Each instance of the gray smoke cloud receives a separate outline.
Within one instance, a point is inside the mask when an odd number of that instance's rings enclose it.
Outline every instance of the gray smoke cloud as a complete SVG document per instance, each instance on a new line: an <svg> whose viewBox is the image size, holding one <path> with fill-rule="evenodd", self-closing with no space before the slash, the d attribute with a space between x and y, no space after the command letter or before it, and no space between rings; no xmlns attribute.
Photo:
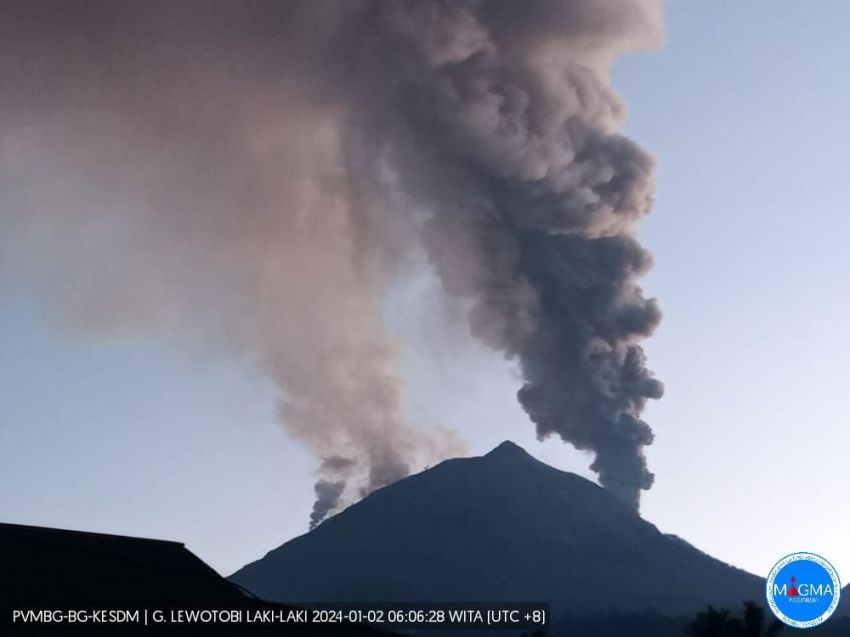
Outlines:
<svg viewBox="0 0 850 637"><path fill-rule="evenodd" d="M645 298L635 281L651 266L651 257L634 238L635 223L649 211L653 194L653 160L620 132L625 110L607 80L611 63L619 53L656 43L660 37L663 6L657 2L611 0L503 2L468 1L375 3L367 19L347 23L335 42L348 61L337 81L345 101L351 105L349 130L366 157L378 157L394 168L401 185L425 210L424 242L448 293L470 300L469 322L474 335L519 363L525 381L518 398L543 437L555 434L578 448L596 453L592 467L603 485L637 508L640 492L653 484L642 449L654 439L650 428L640 417L647 399L661 397L662 386L647 369L639 341L652 333L661 318L656 302Z"/></svg>
<svg viewBox="0 0 850 637"><path fill-rule="evenodd" d="M283 425L321 459L312 526L364 494L437 459L461 452L464 445L448 429L410 425L403 417L403 384L394 366L396 346L381 319L381 295L410 264L410 246L423 244L448 296L467 306L471 334L518 363L525 381L518 397L543 438L553 434L591 453L601 483L635 506L652 481L642 452L653 436L641 415L647 399L661 396L662 387L646 368L640 341L653 332L661 313L636 284L652 260L634 237L634 227L652 203L652 158L620 133L625 112L607 77L616 56L659 44L663 4L653 0L423 0L127 2L38 1L2 8L2 87L0 167L0 219L11 240L6 265L54 304L63 324L93 337L151 337L235 354L255 362L276 383Z"/></svg>
<svg viewBox="0 0 850 637"><path fill-rule="evenodd" d="M319 480L315 485L314 489L316 498L310 518L310 528L313 529L331 512L338 506L345 490L345 482L341 481L332 482L325 480Z"/></svg>

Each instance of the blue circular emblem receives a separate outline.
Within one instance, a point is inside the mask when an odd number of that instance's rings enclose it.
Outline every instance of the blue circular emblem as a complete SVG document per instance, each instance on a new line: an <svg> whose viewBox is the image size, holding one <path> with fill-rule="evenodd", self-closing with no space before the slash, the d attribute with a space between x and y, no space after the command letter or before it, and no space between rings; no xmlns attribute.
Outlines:
<svg viewBox="0 0 850 637"><path fill-rule="evenodd" d="M810 628L825 622L834 612L839 602L841 588L837 573L832 565L819 555L806 552L800 552L786 556L773 567L767 579L766 590L767 601L774 615L785 624L797 628Z"/></svg>

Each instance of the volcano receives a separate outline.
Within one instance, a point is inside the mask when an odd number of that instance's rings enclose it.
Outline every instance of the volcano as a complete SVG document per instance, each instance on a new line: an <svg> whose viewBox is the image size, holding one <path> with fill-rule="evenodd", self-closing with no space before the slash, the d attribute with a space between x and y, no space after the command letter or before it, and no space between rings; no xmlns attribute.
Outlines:
<svg viewBox="0 0 850 637"><path fill-rule="evenodd" d="M762 600L764 580L705 554L678 537L663 533L610 493L586 479L539 462L514 443L504 442L485 456L450 460L376 491L308 533L286 543L231 575L231 580L265 599L283 602L447 602L528 601L552 603L553 613L658 612L669 616L693 613L709 605L736 607L744 600Z"/></svg>

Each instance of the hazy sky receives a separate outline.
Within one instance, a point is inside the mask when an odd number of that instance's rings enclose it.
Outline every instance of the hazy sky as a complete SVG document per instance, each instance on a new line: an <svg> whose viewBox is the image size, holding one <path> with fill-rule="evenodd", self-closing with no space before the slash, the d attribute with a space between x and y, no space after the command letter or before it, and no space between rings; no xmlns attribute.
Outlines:
<svg viewBox="0 0 850 637"><path fill-rule="evenodd" d="M657 483L643 498L642 514L665 532L676 533L707 552L763 576L782 555L802 549L822 553L850 580L850 516L843 507L850 434L845 422L850 400L845 362L849 357L850 225L843 151L850 146L847 24L850 8L846 2L776 0L744 3L690 0L670 3L665 50L621 61L614 80L630 107L628 132L658 159L658 202L640 234L657 259L644 287L659 299L666 319L646 345L651 366L665 383L667 394L646 411L657 437L648 454ZM306 529L313 498L313 461L275 422L272 388L245 365L211 354L179 355L148 342L89 342L67 339L47 326L43 308L16 282L2 279L0 316L0 520L178 539L225 574ZM510 367L432 309L438 283L424 275L399 286L388 303L387 317L404 341L411 418L456 426L480 454L509 437L545 461L589 477L589 458L554 440L540 444L514 396L518 383Z"/></svg>

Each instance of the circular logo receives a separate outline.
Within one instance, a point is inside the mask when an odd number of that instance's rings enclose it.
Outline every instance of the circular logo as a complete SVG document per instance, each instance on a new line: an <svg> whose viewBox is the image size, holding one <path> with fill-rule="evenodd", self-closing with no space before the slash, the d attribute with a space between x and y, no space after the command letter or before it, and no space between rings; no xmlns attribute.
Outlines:
<svg viewBox="0 0 850 637"><path fill-rule="evenodd" d="M773 567L767 579L766 590L767 601L774 615L785 624L797 628L810 628L825 622L834 612L839 602L840 594L840 581L834 568L827 560L816 554L805 552L798 552L785 557Z"/></svg>

